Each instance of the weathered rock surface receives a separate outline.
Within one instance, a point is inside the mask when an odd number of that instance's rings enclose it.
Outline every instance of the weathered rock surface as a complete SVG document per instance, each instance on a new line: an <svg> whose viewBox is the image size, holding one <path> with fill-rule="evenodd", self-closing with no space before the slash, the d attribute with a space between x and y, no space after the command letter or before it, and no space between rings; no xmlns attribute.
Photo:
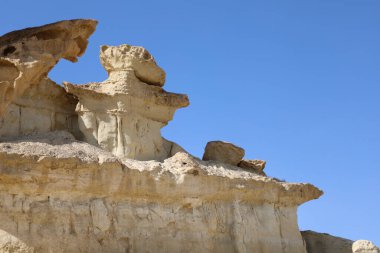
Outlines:
<svg viewBox="0 0 380 253"><path fill-rule="evenodd" d="M73 62L77 61L77 57L82 55L85 51L88 42L88 38L95 30L97 22L93 20L67 20L43 26L16 31L3 35L0 39L0 119L4 114L9 104L24 93L27 88L39 83L47 74L56 63L62 58L69 60Z"/></svg>
<svg viewBox="0 0 380 253"><path fill-rule="evenodd" d="M325 233L319 233L312 231L302 231L301 233L304 240L305 240L307 251L309 253L352 253L352 249L353 241L346 239L338 237L333 236Z"/></svg>
<svg viewBox="0 0 380 253"><path fill-rule="evenodd" d="M231 143L220 141L211 141L206 144L204 155L202 159L206 161L210 160L217 161L232 165L237 166L240 161L241 161L245 154L245 150Z"/></svg>
<svg viewBox="0 0 380 253"><path fill-rule="evenodd" d="M3 118L0 118L0 139L23 135L26 135L46 132L58 130L68 130L78 138L81 138L81 134L78 126L78 118L75 112L75 107L78 102L74 97L66 93L63 87L59 86L48 78L43 78L40 82L27 88L22 95L18 97L9 105Z"/></svg>
<svg viewBox="0 0 380 253"><path fill-rule="evenodd" d="M109 252L148 253L205 252L305 253L319 252L346 253L347 245L343 239L303 231L303 240L297 224L297 209L299 205L322 195L322 191L309 184L288 183L264 176L265 160L243 160L244 150L230 143L212 142L207 144L203 161L191 156L178 145L161 137L160 129L171 120L176 110L189 104L187 96L167 92L161 88L165 82L165 74L145 48L126 45L101 47L101 62L109 74L107 81L79 86L66 83L64 89L45 76L61 57L74 62L86 49L88 37L93 33L97 22L92 20L71 20L9 33L0 38L0 252L8 253L55 252ZM370 243L358 242L354 252L378 252Z"/></svg>
<svg viewBox="0 0 380 253"><path fill-rule="evenodd" d="M263 175L265 175L264 171L263 171L265 167L266 163L266 161L262 160L243 160L239 162L238 167L240 167L244 169L251 170L258 174Z"/></svg>
<svg viewBox="0 0 380 253"><path fill-rule="evenodd" d="M78 97L79 101L76 110L79 116L79 126L85 137L85 141L93 145L99 146L119 157L133 158L139 160L162 160L173 155L173 150L180 148L177 144L167 141L161 137L160 129L170 121L177 109L188 106L189 101L186 95L165 92L160 86L164 84L165 74L162 69L157 66L153 58L146 49L127 45L122 45L115 47L105 46L101 47L101 62L108 72L110 77L105 81L100 83L90 83L86 85L77 86L69 83L65 83L66 90Z"/></svg>
<svg viewBox="0 0 380 253"><path fill-rule="evenodd" d="M352 246L352 252L355 253L380 253L380 249L374 245L371 241L363 240L358 240L354 242Z"/></svg>
<svg viewBox="0 0 380 253"><path fill-rule="evenodd" d="M127 159L122 160L105 151L85 143L77 142L69 133L59 132L0 143L0 212L1 228L34 248L39 252L220 252L297 253L306 252L297 224L297 206L309 200L317 198L323 193L312 185L284 183L224 164L211 161L202 161L180 152L163 162L150 161L146 162Z"/></svg>

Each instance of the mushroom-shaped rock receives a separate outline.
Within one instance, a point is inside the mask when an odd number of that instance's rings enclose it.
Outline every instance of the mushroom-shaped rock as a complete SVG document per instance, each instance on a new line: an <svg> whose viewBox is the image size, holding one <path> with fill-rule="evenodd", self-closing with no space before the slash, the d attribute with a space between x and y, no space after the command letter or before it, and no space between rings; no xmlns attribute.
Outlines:
<svg viewBox="0 0 380 253"><path fill-rule="evenodd" d="M374 245L371 241L363 240L358 240L354 242L352 246L352 252L355 253L380 253L380 249Z"/></svg>
<svg viewBox="0 0 380 253"><path fill-rule="evenodd" d="M2 117L10 103L16 98L22 95L27 88L40 82L60 59L63 58L76 63L77 57L82 55L85 51L88 43L88 38L95 30L97 23L95 20L88 20L78 19L63 21L38 27L24 29L6 34L0 37L0 118Z"/></svg>
<svg viewBox="0 0 380 253"><path fill-rule="evenodd" d="M240 167L244 169L249 170L261 175L265 175L265 173L263 171L265 167L266 163L266 161L262 160L241 160L238 165L238 167Z"/></svg>
<svg viewBox="0 0 380 253"><path fill-rule="evenodd" d="M204 155L202 159L206 161L209 160L217 161L232 165L237 166L240 161L241 161L245 154L245 150L231 143L226 142L222 141L211 141L206 144Z"/></svg>
<svg viewBox="0 0 380 253"><path fill-rule="evenodd" d="M136 46L132 46L125 44L117 47L111 46L101 46L100 59L102 64L107 71L110 75L121 72L123 73L127 70L133 70L137 78L143 82L147 84L155 85L159 86L163 86L165 82L165 77L166 75L163 69L160 68L156 63L152 55L145 48Z"/></svg>
<svg viewBox="0 0 380 253"><path fill-rule="evenodd" d="M130 158L138 160L162 160L171 156L173 151L181 148L176 145L162 138L159 130L172 119L176 110L189 105L189 101L186 95L167 92L160 87L164 82L165 75L162 69L157 66L153 58L145 48L126 45L101 47L101 62L108 72L110 77L105 81L100 83L91 83L79 86L64 82L67 92L74 94L79 100L76 110L79 117L79 127L84 136L84 140L90 144L97 145L106 150L111 152L119 157Z"/></svg>

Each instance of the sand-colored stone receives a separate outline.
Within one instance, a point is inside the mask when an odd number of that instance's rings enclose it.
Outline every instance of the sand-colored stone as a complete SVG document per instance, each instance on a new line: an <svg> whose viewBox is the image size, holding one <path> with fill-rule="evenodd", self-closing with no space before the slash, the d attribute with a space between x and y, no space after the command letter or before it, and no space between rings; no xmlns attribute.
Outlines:
<svg viewBox="0 0 380 253"><path fill-rule="evenodd" d="M95 30L97 22L93 20L68 20L33 28L29 28L9 33L0 37L0 119L6 112L7 107L17 98L23 94L26 89L39 83L59 60L63 58L73 62L77 61L77 57L82 55L85 51L88 42L88 38Z"/></svg>
<svg viewBox="0 0 380 253"><path fill-rule="evenodd" d="M131 158L139 160L162 160L173 155L175 150L182 150L178 145L162 138L160 129L169 123L177 109L188 106L189 102L187 95L171 93L167 92L155 84L163 85L165 75L162 69L157 66L153 58L145 48L126 45L112 47L104 45L101 49L101 62L108 72L110 77L105 81L100 83L92 83L78 86L69 83L65 83L66 90L78 97L79 101L76 110L79 116L79 127L85 137L86 142L100 147L120 157Z"/></svg>
<svg viewBox="0 0 380 253"><path fill-rule="evenodd" d="M262 160L241 160L238 165L238 167L240 167L244 169L251 170L261 175L265 175L264 171L263 171L265 167L266 163L266 161Z"/></svg>
<svg viewBox="0 0 380 253"><path fill-rule="evenodd" d="M165 82L165 77L166 75L163 69L162 69L156 64L155 60L151 54L145 48L141 47L124 44L117 47L113 46L107 46L105 45L101 47L100 55L100 59L102 64L107 71L110 76L118 72L123 72L127 70L133 70L136 77L141 81L147 84L159 86L163 86Z"/></svg>
<svg viewBox="0 0 380 253"><path fill-rule="evenodd" d="M40 82L27 88L22 95L18 97L9 105L3 118L0 118L0 139L23 135L33 134L58 130L68 130L78 138L81 138L82 135L79 130L78 123L78 118L75 112L75 107L78 101L71 95L66 93L63 87L60 86L48 78L43 78Z"/></svg>
<svg viewBox="0 0 380 253"><path fill-rule="evenodd" d="M208 142L205 148L204 154L202 159L206 161L210 160L217 161L237 166L240 161L241 161L245 154L245 150L231 143L226 142L222 141L211 141L209 142Z"/></svg>
<svg viewBox="0 0 380 253"><path fill-rule="evenodd" d="M29 253L33 252L76 253L118 252L139 253L215 252L222 253L349 253L352 242L324 234L309 232L300 233L297 222L297 209L299 205L321 196L323 192L310 184L285 182L266 176L263 170L266 162L259 160L242 160L245 150L229 143L221 142L208 142L203 160L191 156L178 145L163 138L159 132L173 117L176 110L189 105L188 96L166 92L162 87L165 82L165 74L145 48L126 45L101 47L101 62L109 74L107 81L79 86L66 83L64 89L45 76L61 57L74 62L86 49L88 38L95 29L96 20L71 20L9 33L0 38L0 253ZM377 248L368 242L355 242L354 252L378 253Z"/></svg>
<svg viewBox="0 0 380 253"><path fill-rule="evenodd" d="M352 252L355 253L380 253L380 249L370 241L366 240L358 240L354 242L352 246Z"/></svg>
<svg viewBox="0 0 380 253"><path fill-rule="evenodd" d="M103 150L82 142L77 142L70 134L63 132L55 132L47 134L20 138L0 144L0 200L2 204L0 208L0 228L15 236L40 252L149 252L153 253L198 252L208 252L307 253L297 223L297 206L309 200L317 198L323 193L310 184L297 184L281 182L246 171L238 170L233 166L212 161L203 161L181 152L161 162L155 161L139 161L128 159L120 159Z"/></svg>

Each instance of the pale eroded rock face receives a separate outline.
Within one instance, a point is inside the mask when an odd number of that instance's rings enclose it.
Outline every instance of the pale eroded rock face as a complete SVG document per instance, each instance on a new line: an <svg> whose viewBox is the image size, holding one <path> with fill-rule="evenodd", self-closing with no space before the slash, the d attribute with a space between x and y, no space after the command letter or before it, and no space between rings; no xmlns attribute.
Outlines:
<svg viewBox="0 0 380 253"><path fill-rule="evenodd" d="M66 90L80 99L76 110L79 116L79 127L85 137L85 141L93 145L99 146L119 157L133 158L139 160L162 160L173 155L173 150L181 148L177 145L162 138L159 130L169 122L178 108L186 107L189 103L186 95L171 93L167 92L161 88L165 80L165 72L157 66L153 58L146 49L127 45L123 45L115 47L105 46L101 47L101 62L108 72L110 77L105 81L100 83L90 83L86 85L77 86L69 83L65 83Z"/></svg>
<svg viewBox="0 0 380 253"><path fill-rule="evenodd" d="M243 160L244 150L230 143L218 142L208 143L203 161L188 154L180 146L161 137L160 129L172 119L176 110L189 105L188 96L166 92L162 87L165 81L165 73L145 48L126 45L102 47L100 59L110 76L106 81L79 86L66 83L64 89L45 76L61 57L73 61L85 51L88 38L95 29L96 20L71 20L9 33L0 38L0 252L9 253L53 252L58 253L98 252L159 253L193 252L246 253L306 253L306 248L297 224L297 209L299 205L322 195L322 191L309 184L288 183L264 176L265 160ZM315 237L303 233L309 253L347 253L336 249L343 244L324 236L321 243ZM357 242L356 252L375 252L357 250L373 250L372 245Z"/></svg>
<svg viewBox="0 0 380 253"><path fill-rule="evenodd" d="M17 98L22 95L27 88L39 83L42 78L44 78L54 65L62 58L75 62L78 56L83 54L87 46L88 38L95 30L97 22L93 20L67 20L43 26L16 31L3 35L0 39L0 118L4 115L8 106Z"/></svg>
<svg viewBox="0 0 380 253"><path fill-rule="evenodd" d="M281 182L224 164L211 161L202 161L180 152L162 162L150 161L122 160L105 151L88 144L77 142L67 133L61 132L0 143L0 200L0 212L1 228L41 252L210 252L307 253L297 225L297 206L309 200L318 198L323 192L308 184L294 184Z"/></svg>
<svg viewBox="0 0 380 253"><path fill-rule="evenodd" d="M354 242L352 246L352 252L355 253L380 253L380 249L374 245L371 241L363 240L358 240Z"/></svg>
<svg viewBox="0 0 380 253"><path fill-rule="evenodd" d="M206 161L210 160L217 161L232 165L237 166L240 161L241 161L245 154L245 150L231 143L220 141L211 141L206 144L204 155L202 159Z"/></svg>
<svg viewBox="0 0 380 253"><path fill-rule="evenodd" d="M0 139L24 135L60 130L68 130L78 138L81 138L81 134L78 127L78 118L75 112L75 107L78 102L74 97L66 93L63 87L59 86L48 78L43 78L40 82L27 88L22 95L14 99L14 101L9 105L3 118L0 118Z"/></svg>

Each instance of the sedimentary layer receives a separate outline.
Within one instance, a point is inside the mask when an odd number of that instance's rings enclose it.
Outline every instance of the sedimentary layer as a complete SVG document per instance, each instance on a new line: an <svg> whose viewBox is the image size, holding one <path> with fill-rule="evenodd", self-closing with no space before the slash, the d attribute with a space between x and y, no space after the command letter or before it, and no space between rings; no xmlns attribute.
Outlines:
<svg viewBox="0 0 380 253"><path fill-rule="evenodd" d="M0 209L1 229L18 238L39 252L215 252L254 252L305 253L306 249L297 225L297 207L306 201L317 198L323 193L310 184L291 184L245 171L237 167L210 161L206 162L181 152L163 162L151 161L140 161L118 158L109 153L88 144L76 141L71 135L65 132L55 132L49 134L7 141L0 144L0 197L2 205Z"/></svg>

